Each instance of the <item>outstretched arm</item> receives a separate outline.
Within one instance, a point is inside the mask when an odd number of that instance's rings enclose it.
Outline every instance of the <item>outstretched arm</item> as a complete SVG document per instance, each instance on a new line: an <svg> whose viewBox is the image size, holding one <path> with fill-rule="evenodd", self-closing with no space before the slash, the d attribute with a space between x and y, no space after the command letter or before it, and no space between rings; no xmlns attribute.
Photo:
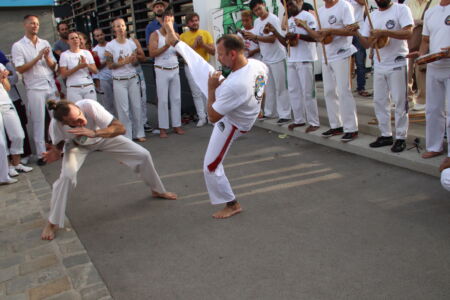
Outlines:
<svg viewBox="0 0 450 300"><path fill-rule="evenodd" d="M110 125L109 126L103 129L95 130L93 130L83 127L76 128L68 130L68 132L74 134L78 136L85 136L91 138L101 137L102 138L111 138L124 134L126 130L125 129L124 125L119 121L115 119L110 123Z"/></svg>

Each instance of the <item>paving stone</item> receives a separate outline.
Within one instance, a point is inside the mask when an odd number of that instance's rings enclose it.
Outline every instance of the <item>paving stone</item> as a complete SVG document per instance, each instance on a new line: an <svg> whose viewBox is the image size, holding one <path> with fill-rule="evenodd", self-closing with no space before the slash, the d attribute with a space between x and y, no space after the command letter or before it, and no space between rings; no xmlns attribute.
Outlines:
<svg viewBox="0 0 450 300"><path fill-rule="evenodd" d="M4 268L0 269L0 282L5 282L13 278L18 275L18 265L7 268Z"/></svg>
<svg viewBox="0 0 450 300"><path fill-rule="evenodd" d="M11 254L11 252L7 242L2 240L1 242L0 240L0 257L4 257Z"/></svg>
<svg viewBox="0 0 450 300"><path fill-rule="evenodd" d="M77 291L73 290L71 290L61 294L53 296L49 298L46 298L46 300L80 300L82 299L80 295ZM96 300L98 300L97 298Z"/></svg>
<svg viewBox="0 0 450 300"><path fill-rule="evenodd" d="M48 185L46 186L48 187L37 190L34 191L36 196L37 196L38 199L40 196L47 195L51 195L52 190L51 189Z"/></svg>
<svg viewBox="0 0 450 300"><path fill-rule="evenodd" d="M56 251L56 244L51 242L36 248L30 250L26 252L28 256L32 259L38 258L39 257L46 256L52 253L55 253Z"/></svg>
<svg viewBox="0 0 450 300"><path fill-rule="evenodd" d="M19 269L20 275L24 275L33 272L47 268L54 265L58 263L59 261L56 255L52 254L45 257L39 258L29 262L23 263L23 264L19 266Z"/></svg>
<svg viewBox="0 0 450 300"><path fill-rule="evenodd" d="M56 280L37 287L33 288L28 291L29 299L32 300L39 300L44 299L51 296L59 294L70 289L71 289L69 278L66 276L64 277Z"/></svg>
<svg viewBox="0 0 450 300"><path fill-rule="evenodd" d="M50 201L51 199L51 191L46 193L40 194L37 195L37 196L40 201Z"/></svg>
<svg viewBox="0 0 450 300"><path fill-rule="evenodd" d="M60 251L63 256L67 256L75 254L75 253L84 252L86 251L84 247L80 241L78 240L80 239L75 239L65 243L61 243L58 245Z"/></svg>
<svg viewBox="0 0 450 300"><path fill-rule="evenodd" d="M83 300L96 300L101 298L110 296L110 294L108 290L103 283L92 286L90 286L81 290L80 293Z"/></svg>
<svg viewBox="0 0 450 300"><path fill-rule="evenodd" d="M42 241L40 238L40 234L38 234L33 237L31 237L28 239L23 240L19 241L12 245L12 248L14 252L19 252L27 250L32 248L39 247L49 242L47 241Z"/></svg>
<svg viewBox="0 0 450 300"><path fill-rule="evenodd" d="M41 213L39 212L35 212L21 218L20 221L21 223L25 223L39 219L42 219Z"/></svg>
<svg viewBox="0 0 450 300"><path fill-rule="evenodd" d="M72 268L67 270L68 273L73 285L74 289L79 289L89 285L102 282L102 280L97 271L92 264L86 264L86 265L75 267Z"/></svg>
<svg viewBox="0 0 450 300"><path fill-rule="evenodd" d="M38 228L42 229L45 225L46 224L46 220L41 217L42 218L33 221L18 225L14 228L19 232L23 232L28 231L33 229Z"/></svg>
<svg viewBox="0 0 450 300"><path fill-rule="evenodd" d="M58 278L65 276L65 272L60 265L56 265L51 267L44 270L40 270L34 273L30 273L26 275L16 277L7 282L6 288L7 290L7 294L11 294L20 293L24 292L29 289L49 282Z"/></svg>
<svg viewBox="0 0 450 300"><path fill-rule="evenodd" d="M49 184L44 180L39 180L41 181L32 182L31 185L34 192L35 192L39 190L44 188L48 188Z"/></svg>
<svg viewBox="0 0 450 300"><path fill-rule="evenodd" d="M14 255L3 258L0 259L0 269L8 268L12 266L17 265L25 261L25 259L24 255L23 255L17 254L19 255Z"/></svg>
<svg viewBox="0 0 450 300"><path fill-rule="evenodd" d="M65 225L66 227L58 231L57 243L60 243L68 241L78 237L73 229L71 228L70 227L66 218Z"/></svg>
<svg viewBox="0 0 450 300"><path fill-rule="evenodd" d="M15 193L0 193L0 196L2 200L0 201L3 202L4 202L15 199L17 198L17 194Z"/></svg>
<svg viewBox="0 0 450 300"><path fill-rule="evenodd" d="M82 254L74 255L63 259L63 263L66 268L70 268L74 266L85 264L89 262L90 262L90 260L89 256L85 253Z"/></svg>
<svg viewBox="0 0 450 300"><path fill-rule="evenodd" d="M28 300L28 296L24 293L20 293L22 294L8 295L4 298L1 299L4 300L2 299L6 300Z"/></svg>
<svg viewBox="0 0 450 300"><path fill-rule="evenodd" d="M0 283L0 296L2 296L6 295L6 284L4 283Z"/></svg>

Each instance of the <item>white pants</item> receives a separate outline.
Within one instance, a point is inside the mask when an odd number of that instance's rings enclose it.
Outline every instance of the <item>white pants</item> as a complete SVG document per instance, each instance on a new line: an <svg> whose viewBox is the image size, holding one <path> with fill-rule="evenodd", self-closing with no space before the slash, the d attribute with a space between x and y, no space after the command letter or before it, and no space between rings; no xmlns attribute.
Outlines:
<svg viewBox="0 0 450 300"><path fill-rule="evenodd" d="M194 80L187 64L184 67L185 70L185 74L190 87L193 99L193 100L197 113L199 119L205 119L206 117L205 108L206 110L206 102L207 98L206 97L202 92L198 85L196 84Z"/></svg>
<svg viewBox="0 0 450 300"><path fill-rule="evenodd" d="M291 106L289 100L289 95L288 90L286 84L286 64L285 59L281 61L276 63L269 63L265 62L269 69L269 74L268 81L267 85L265 89L265 96L264 115L267 117L277 117L285 119L291 119Z"/></svg>
<svg viewBox="0 0 450 300"><path fill-rule="evenodd" d="M315 84L313 62L290 62L288 65L288 83L289 97L292 108L295 123L298 124L305 123L305 113L306 115L306 119L311 126L318 126L320 125L319 121L317 103L315 96Z"/></svg>
<svg viewBox="0 0 450 300"><path fill-rule="evenodd" d="M140 87L141 105L141 112L142 124L144 124L148 122L147 111L147 101L146 86L144 74L142 68L138 68L141 70L137 73L138 75L139 83Z"/></svg>
<svg viewBox="0 0 450 300"><path fill-rule="evenodd" d="M448 169L444 169L441 173L441 183L443 187L444 188L449 191L450 191L450 168L446 168Z"/></svg>
<svg viewBox="0 0 450 300"><path fill-rule="evenodd" d="M112 114L117 117L117 113L115 107L114 100L113 81L114 80L111 79L107 80L100 80L100 85L103 92L102 99L102 104L106 110Z"/></svg>
<svg viewBox="0 0 450 300"><path fill-rule="evenodd" d="M46 89L27 89L27 98L26 107L33 129L33 140L35 145L36 153L38 158L42 158L42 153L46 151L45 142L45 119L46 101L52 99L59 100L59 96L57 96L57 90L54 81L51 81Z"/></svg>
<svg viewBox="0 0 450 300"><path fill-rule="evenodd" d="M67 89L67 98L68 100L76 103L77 101L85 99L97 100L97 97L94 84L91 84L93 85L82 87L74 87L68 86Z"/></svg>
<svg viewBox="0 0 450 300"><path fill-rule="evenodd" d="M203 166L205 180L211 203L214 204L221 204L235 200L235 196L233 192L230 184L225 174L222 163L230 147L234 140L243 134L234 126L225 119L227 118L223 118L215 124L210 138L204 160L204 168Z"/></svg>
<svg viewBox="0 0 450 300"><path fill-rule="evenodd" d="M136 77L126 80L113 80L113 85L115 105L119 119L124 125L126 129L126 134L124 135L128 138L140 138L145 137L145 134L142 121L140 87L139 81L137 75Z"/></svg>
<svg viewBox="0 0 450 300"><path fill-rule="evenodd" d="M71 143L65 145L65 153L63 158L61 174L59 178L53 185L50 213L48 219L50 223L59 225L60 227L64 226L65 211L68 198L70 193L76 185L78 171L89 153L97 150L111 154L113 158L131 168L134 172L139 174L146 184L154 191L158 193L165 193L166 191L154 166L151 155L146 149L121 135L116 137L102 140L96 144L92 145L78 146Z"/></svg>
<svg viewBox="0 0 450 300"><path fill-rule="evenodd" d="M378 126L383 137L388 137L393 136L391 125L391 98L395 106L395 117L396 139L405 139L407 135L408 125L408 112L407 89L407 67L404 66L389 70L380 70L375 67L374 76L374 109L378 122Z"/></svg>
<svg viewBox="0 0 450 300"><path fill-rule="evenodd" d="M168 103L170 98L170 108L171 115L172 127L181 127L181 89L180 84L179 69L171 70L164 70L155 68L156 82L158 101L158 114L159 128L164 129L169 129L169 112Z"/></svg>
<svg viewBox="0 0 450 300"><path fill-rule="evenodd" d="M358 131L358 125L356 109L356 105L351 91L350 82L350 64L349 66L350 57L338 61L328 62L328 65L324 64L322 66L322 70L324 90L324 96L331 129L343 127L345 132L353 132Z"/></svg>
<svg viewBox="0 0 450 300"><path fill-rule="evenodd" d="M440 68L436 68L431 65L427 66L426 81L426 145L427 151L438 152L443 150L444 135L447 129L447 141L450 141L449 135L450 131L450 117L448 113L450 110L450 69Z"/></svg>
<svg viewBox="0 0 450 300"><path fill-rule="evenodd" d="M0 105L0 121L2 124L1 128L5 128L0 130L0 136L4 137L1 139L5 139L5 130L8 136L8 137L11 142L10 148L6 150L8 154L14 155L18 155L23 154L23 144L25 136L19 117L15 108L13 104L8 104L4 105Z"/></svg>
<svg viewBox="0 0 450 300"><path fill-rule="evenodd" d="M7 149L6 145L7 145L4 133L4 127L3 120L0 116L0 183L2 183L7 182L10 178L8 172L9 168L8 166Z"/></svg>

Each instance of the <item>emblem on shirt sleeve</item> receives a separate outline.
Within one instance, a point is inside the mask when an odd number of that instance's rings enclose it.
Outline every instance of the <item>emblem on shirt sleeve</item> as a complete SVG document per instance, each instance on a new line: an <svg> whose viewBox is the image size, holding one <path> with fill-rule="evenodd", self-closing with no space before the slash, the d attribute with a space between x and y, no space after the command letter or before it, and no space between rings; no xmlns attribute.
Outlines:
<svg viewBox="0 0 450 300"><path fill-rule="evenodd" d="M393 20L388 20L385 25L387 29L391 30L392 29L395 27L395 21Z"/></svg>
<svg viewBox="0 0 450 300"><path fill-rule="evenodd" d="M256 77L255 84L255 97L258 102L261 102L263 98L264 90L266 83L265 78L263 75L259 75Z"/></svg>
<svg viewBox="0 0 450 300"><path fill-rule="evenodd" d="M450 15L446 17L445 22L446 25L450 26Z"/></svg>
<svg viewBox="0 0 450 300"><path fill-rule="evenodd" d="M332 15L328 18L329 25L330 23L331 25L336 23L337 21L337 20L336 16Z"/></svg>

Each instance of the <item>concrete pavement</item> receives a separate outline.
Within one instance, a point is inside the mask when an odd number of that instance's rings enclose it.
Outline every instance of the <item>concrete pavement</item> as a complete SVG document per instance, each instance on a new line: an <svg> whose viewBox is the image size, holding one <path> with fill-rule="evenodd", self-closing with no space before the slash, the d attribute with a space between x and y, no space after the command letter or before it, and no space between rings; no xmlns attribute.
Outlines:
<svg viewBox="0 0 450 300"><path fill-rule="evenodd" d="M217 208L209 204L202 176L202 161L211 127L195 128L188 126L186 136L171 135L168 139L151 138L143 145L151 151L159 172L168 189L177 192L181 198L177 201L152 199L147 187L126 167L113 161L105 154L97 152L92 154L80 170L77 189L68 205L68 215L75 229L114 299L448 299L450 295L450 249L448 220L450 216L449 194L441 188L437 178L400 168L290 137L282 138L276 133L256 128L234 144L225 163L225 170L245 211L229 220L212 220L211 215ZM59 175L59 164L43 167L47 180L51 182Z"/></svg>

